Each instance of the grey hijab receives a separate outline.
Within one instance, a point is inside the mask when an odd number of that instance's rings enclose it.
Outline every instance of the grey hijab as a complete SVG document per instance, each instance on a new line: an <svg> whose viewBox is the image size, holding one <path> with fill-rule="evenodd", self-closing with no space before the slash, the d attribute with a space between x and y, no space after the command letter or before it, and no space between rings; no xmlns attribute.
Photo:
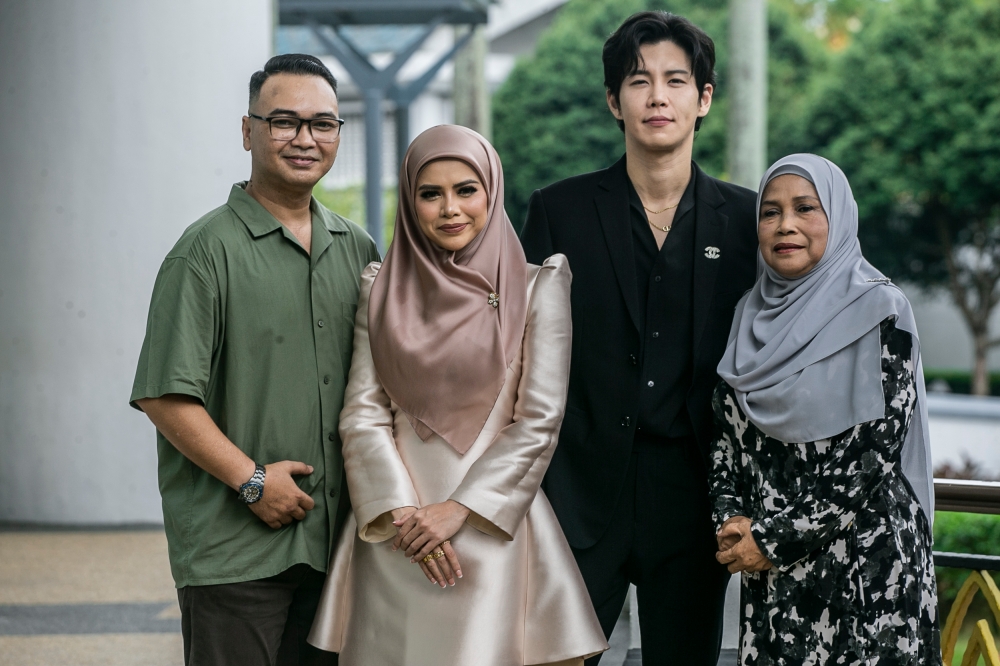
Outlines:
<svg viewBox="0 0 1000 666"><path fill-rule="evenodd" d="M764 434L785 442L809 442L830 438L856 425L884 417L885 408L881 376L879 322L894 316L896 327L912 335L917 401L902 451L902 469L929 521L933 521L933 485L925 390L917 330L910 304L902 292L863 258L858 238L858 209L845 174L829 160L810 154L793 154L778 161L766 172L759 187L757 211L766 185L777 176L793 173L814 183L830 225L827 245L821 261L806 275L793 279L784 278L767 265L758 253L758 281L738 303L726 350L718 368L719 376L731 386L744 413Z"/></svg>

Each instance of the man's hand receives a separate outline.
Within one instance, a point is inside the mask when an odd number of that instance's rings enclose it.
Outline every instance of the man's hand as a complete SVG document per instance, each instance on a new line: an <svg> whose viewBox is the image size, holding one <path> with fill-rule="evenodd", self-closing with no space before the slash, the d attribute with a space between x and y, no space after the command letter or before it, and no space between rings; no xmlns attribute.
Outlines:
<svg viewBox="0 0 1000 666"><path fill-rule="evenodd" d="M305 519L306 512L314 508L315 504L314 500L299 488L292 477L296 475L310 475L313 471L313 467L302 462L292 461L282 461L265 466L264 490L260 500L248 506L257 516L271 528L278 529L296 520Z"/></svg>
<svg viewBox="0 0 1000 666"><path fill-rule="evenodd" d="M717 535L720 551L716 555L717 560L723 564L727 564L730 573L744 572L753 573L772 568L772 563L763 555L750 530L751 522L747 517L737 516L727 521ZM724 545L730 546L724 549Z"/></svg>

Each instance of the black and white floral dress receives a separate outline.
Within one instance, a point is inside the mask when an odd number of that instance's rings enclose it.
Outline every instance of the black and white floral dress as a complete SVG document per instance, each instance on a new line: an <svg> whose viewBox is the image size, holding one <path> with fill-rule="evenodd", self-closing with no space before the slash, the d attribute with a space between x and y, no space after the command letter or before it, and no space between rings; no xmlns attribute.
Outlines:
<svg viewBox="0 0 1000 666"><path fill-rule="evenodd" d="M710 486L717 529L732 516L748 516L757 545L774 565L769 571L742 575L740 661L742 665L941 665L935 580L928 522L900 469L901 448L916 400L911 335L894 327L891 317L881 324L882 378L886 407L885 418L858 425L830 439L804 443L787 443L765 436L744 416L729 385L720 382L713 397L716 435L711 454Z"/></svg>

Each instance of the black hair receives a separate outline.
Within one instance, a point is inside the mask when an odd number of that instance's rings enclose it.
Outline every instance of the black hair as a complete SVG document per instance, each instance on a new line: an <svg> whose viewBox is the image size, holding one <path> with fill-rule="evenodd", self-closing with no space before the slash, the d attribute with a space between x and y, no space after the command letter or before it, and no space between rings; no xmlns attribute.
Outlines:
<svg viewBox="0 0 1000 666"><path fill-rule="evenodd" d="M264 82L273 74L284 73L319 76L330 84L335 94L337 93L337 83L335 77L325 65L317 57L306 54L285 54L275 56L269 59L261 70L257 71L251 76L249 84L249 103L251 107L258 98Z"/></svg>
<svg viewBox="0 0 1000 666"><path fill-rule="evenodd" d="M638 70L641 56L640 50L641 46L667 41L674 43L685 51L690 61L699 95L703 93L706 85L716 85L715 63L715 46L713 40L702 30L686 18L665 11L645 11L631 15L606 41L603 48L604 84L614 97L615 101L620 104L620 89L625 79ZM703 118L699 117L695 123L695 130L700 129ZM624 122L616 119L620 129L624 132Z"/></svg>

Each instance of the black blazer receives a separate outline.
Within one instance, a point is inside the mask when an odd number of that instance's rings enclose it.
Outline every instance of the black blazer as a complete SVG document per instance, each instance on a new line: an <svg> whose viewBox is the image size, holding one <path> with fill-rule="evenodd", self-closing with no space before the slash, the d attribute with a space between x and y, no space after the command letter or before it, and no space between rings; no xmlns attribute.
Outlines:
<svg viewBox="0 0 1000 666"><path fill-rule="evenodd" d="M627 472L638 413L640 383L638 357L640 342L639 307L630 222L625 157L609 168L564 180L532 193L521 239L528 261L537 265L556 252L567 255L573 275L571 294L573 337L568 403L558 445L543 484L571 546L586 549L601 537L611 518ZM727 343L736 303L755 281L757 248L755 192L709 177L694 164L696 226L693 303L693 376L686 403L699 445L706 457L712 437L712 393L718 380L716 369Z"/></svg>

